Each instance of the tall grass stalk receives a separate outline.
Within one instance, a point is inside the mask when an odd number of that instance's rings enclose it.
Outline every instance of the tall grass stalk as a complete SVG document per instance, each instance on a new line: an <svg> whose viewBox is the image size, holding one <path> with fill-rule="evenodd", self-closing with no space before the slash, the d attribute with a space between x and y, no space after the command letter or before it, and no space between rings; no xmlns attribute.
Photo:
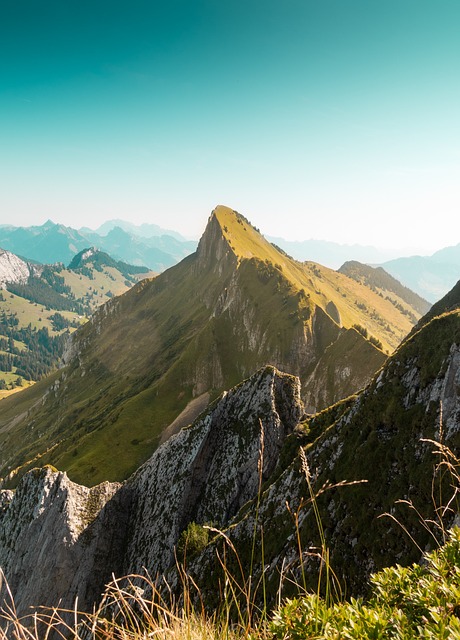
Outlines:
<svg viewBox="0 0 460 640"><path fill-rule="evenodd" d="M395 503L405 505L416 514L419 523L432 539L436 547L443 545L449 540L449 528L456 514L460 513L459 495L460 491L460 460L444 442L443 407L440 401L438 428L438 439L423 438L419 441L430 444L433 448L432 453L437 458L432 477L431 496L434 515L434 519L422 514L416 507L411 500L401 499ZM403 530L423 556L424 551L404 524L391 513L385 512L378 517L389 517ZM444 490L447 481L450 494L446 497Z"/></svg>
<svg viewBox="0 0 460 640"><path fill-rule="evenodd" d="M74 609L42 608L30 615L19 617L14 606L13 597L0 614L0 640L146 640L152 638L163 640L237 640L247 636L246 631L239 627L232 628L222 617L197 612L193 607L180 606L165 602L153 581L147 576L133 575L114 580L109 584L98 608L90 613L78 611L78 602Z"/></svg>
<svg viewBox="0 0 460 640"><path fill-rule="evenodd" d="M264 454L264 431L261 419L259 419L260 431L260 442L258 462L258 487L255 514L250 563L250 568L248 592L248 599L249 601L253 600L252 587L252 583L256 550L258 529L260 531L261 545L262 552L261 556L263 601L264 601L263 613L265 617L267 603L264 564L263 541L263 526L259 526L259 515L262 492L263 476Z"/></svg>
<svg viewBox="0 0 460 640"><path fill-rule="evenodd" d="M7 590L9 601L0 613L0 640L146 640L150 638L186 640L237 640L241 638L256 637L261 640L268 636L268 622L271 615L268 609L263 528L260 519L263 482L264 444L263 426L260 422L261 429L258 468L258 490L255 506L248 576L245 571L237 549L227 533L209 525L203 526L223 539L223 551L216 550L216 558L223 572L223 580L220 608L213 613L206 612L198 586L186 569L186 558L176 563L182 591L175 601L167 585L163 593L148 575L134 575L111 579L98 608L90 613L78 612L78 601L73 609L41 608L33 614L23 617L18 616L11 593ZM304 564L304 555L316 556L320 561L316 602L320 601L320 593L325 592L326 603L341 599L342 593L339 582L330 565L329 551L317 501L318 496L328 490L357 483L355 482L326 483L316 491L304 450L300 449L301 467L307 483L308 495L300 504L294 515L287 505L294 518L301 574L301 584L295 584L300 593L307 594L307 583ZM311 505L320 539L320 549L304 552L301 540L301 511L306 505ZM281 604L283 582L287 577L287 569L283 560L278 591L278 603ZM260 576L255 581L258 540L261 554ZM229 552L236 561L236 572L230 569L235 563L230 563Z"/></svg>

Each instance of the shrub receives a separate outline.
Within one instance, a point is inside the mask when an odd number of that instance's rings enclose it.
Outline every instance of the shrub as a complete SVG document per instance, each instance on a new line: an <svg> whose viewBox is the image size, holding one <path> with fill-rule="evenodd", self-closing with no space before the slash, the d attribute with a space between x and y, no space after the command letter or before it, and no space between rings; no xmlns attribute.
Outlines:
<svg viewBox="0 0 460 640"><path fill-rule="evenodd" d="M209 539L209 530L200 525L195 522L190 522L186 529L182 531L177 544L177 554L180 561L183 557L192 558L199 554L205 547L208 543Z"/></svg>
<svg viewBox="0 0 460 640"><path fill-rule="evenodd" d="M460 635L460 529L456 527L450 532L449 539L444 546L426 555L424 565L415 564L408 568L397 566L387 568L371 577L372 591L369 600L357 599L327 607L325 601L313 594L287 601L274 615L270 626L274 637L285 640L346 638L392 638L407 640L415 637L432 638L454 638Z"/></svg>

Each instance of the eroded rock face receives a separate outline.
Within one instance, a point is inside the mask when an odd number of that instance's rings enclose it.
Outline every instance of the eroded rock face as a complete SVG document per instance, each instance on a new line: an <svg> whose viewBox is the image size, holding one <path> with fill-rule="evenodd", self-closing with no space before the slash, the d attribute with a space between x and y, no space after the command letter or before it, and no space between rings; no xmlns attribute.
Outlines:
<svg viewBox="0 0 460 640"><path fill-rule="evenodd" d="M303 410L300 398L300 384L298 379L286 374L281 374L272 367L267 367L237 387L221 396L204 416L162 445L128 483L132 487L137 500L132 519L132 528L127 553L125 571L129 573L141 571L144 566L154 573L164 571L174 562L174 547L182 530L192 521L200 523L212 522L221 527L238 512L242 505L257 494L259 481L258 465L260 457L263 462L263 479L267 478L276 466L280 450L285 438L299 421Z"/></svg>
<svg viewBox="0 0 460 640"><path fill-rule="evenodd" d="M69 607L78 594L80 607L92 607L110 574L140 573L145 567L152 576L174 570L174 548L189 522L213 523L225 531L242 554L251 554L255 531L263 530L264 549L255 548L254 585L259 580L262 565L269 596L276 598L281 570L293 580L301 580L296 523L306 555L303 572L314 586L318 579L317 549L322 546L305 476L296 457L299 446L304 444L333 570L350 594L360 593L370 573L395 562L408 563L419 560L419 551L393 519L380 517L384 512L394 514L423 549L431 540L411 509L395 512L397 500L411 501L419 512L433 519L433 508L427 512L433 493L432 476L435 463L432 441L440 436L439 425L442 417L444 441L458 458L460 446L460 312L452 312L435 319L404 343L362 394L309 419L307 427L297 426L303 415L299 380L268 366L220 397L190 426L168 439L123 486L107 483L91 489L72 484L65 475L47 469L28 473L13 496L11 492L0 492L0 561L21 610L32 604L55 604L61 597ZM187 566L205 596L218 593L216 578L216 549L213 542ZM257 512L252 501L258 496L260 463L265 486ZM365 484L342 485L344 481L367 480ZM337 485L335 489L323 490L328 484Z"/></svg>
<svg viewBox="0 0 460 640"><path fill-rule="evenodd" d="M23 284L26 283L31 273L29 266L26 262L11 252L0 249L0 288L3 288L6 283L19 283Z"/></svg>
<svg viewBox="0 0 460 640"><path fill-rule="evenodd" d="M82 609L91 607L98 599L113 571L118 571L121 565L127 516L129 512L125 495L119 492L120 485L105 483L89 489L72 483L65 474L46 468L31 471L22 480L13 497L11 491L2 491L0 500L5 506L0 511L0 565L15 599L16 608L19 614L25 614L31 606L50 606L59 604L63 607L73 606L76 596ZM5 585L2 583L1 598L8 602Z"/></svg>
<svg viewBox="0 0 460 640"><path fill-rule="evenodd" d="M370 385L356 399L329 409L311 419L308 429L317 435L313 443L307 430L304 442L311 444L306 449L311 485L315 494L332 568L340 583L351 595L364 593L370 574L394 563L409 564L420 560L420 549L433 544L442 531L433 524L452 495L458 480L446 473L447 466L441 467L441 473L436 473L436 465L443 460L453 462L447 456L441 457L435 442L441 439L458 460L460 453L460 315L458 311L435 319L400 348ZM227 532L237 550L249 547L256 528L264 531L264 578L271 597L276 596L282 566L287 584L302 583L304 577L310 587L317 588L319 571L317 552L322 546L317 521L309 500L310 493L298 458L266 489L260 502L257 523L254 509L243 517L236 516ZM208 589L215 568L216 546L211 545L188 566L196 582L205 589L203 596L212 598L215 585ZM303 568L300 569L297 532L292 513L296 516L305 557ZM260 579L262 551L260 547L256 549L254 581ZM450 527L455 518L456 501L445 513L444 527ZM432 529L434 538L427 533L427 527ZM336 488L327 490L323 488L336 484Z"/></svg>
<svg viewBox="0 0 460 640"><path fill-rule="evenodd" d="M262 460L262 478L267 478L274 469L284 440L298 422L303 412L299 379L267 367L222 396L194 424L166 441L124 486L114 483L105 483L89 489L69 481L66 475L47 468L30 472L24 477L14 495L12 491L0 491L0 563L15 599L18 613L25 612L30 606L57 605L71 607L77 596L80 609L92 608L112 574L141 572L145 566L152 576L174 563L174 548L181 532L190 521L212 521L222 526L237 513L241 506L257 494L259 483L258 462Z"/></svg>

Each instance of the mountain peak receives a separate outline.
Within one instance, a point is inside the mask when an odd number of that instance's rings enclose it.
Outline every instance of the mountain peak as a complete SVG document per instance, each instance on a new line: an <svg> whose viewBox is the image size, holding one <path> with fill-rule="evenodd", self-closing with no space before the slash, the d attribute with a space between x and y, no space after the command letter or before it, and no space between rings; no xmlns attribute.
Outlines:
<svg viewBox="0 0 460 640"><path fill-rule="evenodd" d="M45 230L51 229L58 225L55 223L50 219L49 219L42 225L42 229Z"/></svg>
<svg viewBox="0 0 460 640"><path fill-rule="evenodd" d="M236 214L229 208L219 205L212 212L209 218L204 232L198 244L197 252L198 264L202 267L219 262L224 258L233 255L234 259L236 256L227 238L228 228L225 221Z"/></svg>
<svg viewBox="0 0 460 640"><path fill-rule="evenodd" d="M257 258L263 261L267 260L274 263L279 262L281 256L278 250L269 242L263 236L258 229L251 224L244 216L231 208L223 205L218 205L212 212L207 226L199 244L198 253L199 257L209 260L212 256L216 259L221 259L224 255L231 254L237 259L238 263L243 259Z"/></svg>
<svg viewBox="0 0 460 640"><path fill-rule="evenodd" d="M74 269L81 268L84 264L87 261L96 254L101 253L100 250L95 247L91 247L84 249L74 256L74 257L70 263L68 269Z"/></svg>

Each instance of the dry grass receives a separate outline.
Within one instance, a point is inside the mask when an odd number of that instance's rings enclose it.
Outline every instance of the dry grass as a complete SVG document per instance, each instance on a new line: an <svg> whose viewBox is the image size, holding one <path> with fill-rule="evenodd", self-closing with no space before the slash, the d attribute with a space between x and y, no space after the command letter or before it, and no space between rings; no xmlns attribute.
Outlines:
<svg viewBox="0 0 460 640"><path fill-rule="evenodd" d="M113 580L108 586L98 609L90 613L86 613L78 611L78 601L73 610L43 608L29 615L18 617L11 594L8 601L0 615L0 640L142 640L149 638L157 638L161 640L172 638L192 640L216 640L225 638L231 640L247 637L251 631L236 624L231 626L223 616L206 615L204 610L198 611L193 607L188 593L184 593L180 603L172 604L166 602L152 579L147 576L133 575ZM258 629L258 638L264 638Z"/></svg>

